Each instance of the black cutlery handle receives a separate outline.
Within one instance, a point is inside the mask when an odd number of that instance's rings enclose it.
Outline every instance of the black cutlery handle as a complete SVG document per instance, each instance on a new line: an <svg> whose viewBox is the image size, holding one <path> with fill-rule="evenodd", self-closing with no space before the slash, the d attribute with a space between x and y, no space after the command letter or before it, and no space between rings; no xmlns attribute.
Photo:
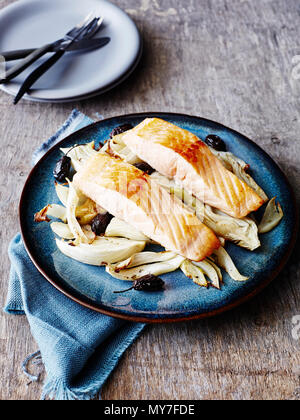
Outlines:
<svg viewBox="0 0 300 420"><path fill-rule="evenodd" d="M45 54L50 51L51 51L52 45L53 44L48 44L44 46L35 50L19 63L14 66L7 71L4 79L0 80L0 85L1 83L5 83L7 82L15 77L23 71L38 59Z"/></svg>
<svg viewBox="0 0 300 420"><path fill-rule="evenodd" d="M28 91L35 82L47 71L63 56L65 52L64 50L60 50L54 54L47 60L44 62L31 73L26 79L23 83L19 91L14 100L14 104L17 104L24 94L28 92Z"/></svg>
<svg viewBox="0 0 300 420"><path fill-rule="evenodd" d="M0 52L0 56L4 57L4 60L7 61L11 61L20 59L24 58L33 53L36 49L32 48L30 49L24 49L14 50L10 51Z"/></svg>

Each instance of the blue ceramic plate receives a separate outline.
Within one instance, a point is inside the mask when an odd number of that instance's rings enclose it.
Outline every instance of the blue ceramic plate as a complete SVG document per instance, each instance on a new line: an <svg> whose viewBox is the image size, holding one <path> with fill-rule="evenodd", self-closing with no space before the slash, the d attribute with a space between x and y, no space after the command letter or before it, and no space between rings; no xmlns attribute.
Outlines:
<svg viewBox="0 0 300 420"><path fill-rule="evenodd" d="M46 279L62 292L74 300L97 311L113 316L135 321L158 322L179 321L211 316L234 307L255 295L277 275L287 260L294 244L297 230L297 215L292 192L285 177L279 168L269 156L255 144L244 136L220 124L201 118L183 115L164 113L149 113L116 117L97 122L71 135L50 150L31 171L24 188L20 203L20 222L24 243L33 262ZM224 272L224 284L220 290L200 288L189 279L179 270L162 276L166 284L165 290L161 292L138 292L133 290L123 294L114 294L113 291L125 289L129 283L115 279L106 273L104 267L96 267L83 264L64 256L56 247L52 230L47 223L35 223L32 215L49 203L59 203L55 190L52 172L55 164L61 156L60 147L66 147L95 140L96 144L107 139L112 129L120 124L129 123L136 125L149 116L160 117L194 133L202 139L211 133L217 134L223 138L229 150L250 164L251 173L260 186L264 189L269 197L277 196L284 212L284 218L274 230L261 236L261 247L253 252L228 243L226 247L241 273L249 277L248 281L243 283L234 281Z"/></svg>

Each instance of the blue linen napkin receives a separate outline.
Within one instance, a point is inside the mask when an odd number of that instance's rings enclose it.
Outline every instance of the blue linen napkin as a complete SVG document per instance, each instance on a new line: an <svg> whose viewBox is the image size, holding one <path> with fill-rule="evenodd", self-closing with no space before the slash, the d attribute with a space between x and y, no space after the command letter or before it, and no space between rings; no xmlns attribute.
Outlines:
<svg viewBox="0 0 300 420"><path fill-rule="evenodd" d="M26 315L34 338L38 345L47 376L43 388L42 399L48 398L60 400L84 400L93 398L97 394L122 355L143 329L145 324L128 322L97 313L80 305L66 297L45 280L32 263L24 247L20 234L17 234L10 244L8 249L11 266L7 299L4 311L9 314L20 315ZM93 121L75 109L59 131L36 150L33 156L33 163L36 163L47 150L67 135L91 123Z"/></svg>

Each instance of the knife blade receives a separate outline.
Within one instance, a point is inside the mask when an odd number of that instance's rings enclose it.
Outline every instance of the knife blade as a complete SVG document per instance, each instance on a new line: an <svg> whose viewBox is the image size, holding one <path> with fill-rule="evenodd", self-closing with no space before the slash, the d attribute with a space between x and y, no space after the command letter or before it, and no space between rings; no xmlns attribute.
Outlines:
<svg viewBox="0 0 300 420"><path fill-rule="evenodd" d="M86 50L97 49L102 47L106 45L110 42L110 37L100 37L102 38L84 39L73 43L68 50L69 52L74 51L81 51ZM4 57L4 61L10 61L24 58L33 52L36 49L34 48L30 49L24 49L0 52L0 56ZM50 52L56 52L60 49L60 45L57 45L51 48Z"/></svg>

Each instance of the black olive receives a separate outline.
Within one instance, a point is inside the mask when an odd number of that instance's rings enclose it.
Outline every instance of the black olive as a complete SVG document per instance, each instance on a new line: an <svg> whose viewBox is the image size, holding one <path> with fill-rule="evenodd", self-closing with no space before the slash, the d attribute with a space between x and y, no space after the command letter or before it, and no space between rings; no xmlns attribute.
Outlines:
<svg viewBox="0 0 300 420"><path fill-rule="evenodd" d="M218 135L210 134L205 139L205 143L209 146L218 151L226 151L226 146L224 142Z"/></svg>
<svg viewBox="0 0 300 420"><path fill-rule="evenodd" d="M133 286L135 290L150 291L159 291L163 289L164 285L164 281L155 275L150 274L144 276L140 278L135 281Z"/></svg>
<svg viewBox="0 0 300 420"><path fill-rule="evenodd" d="M119 126L115 128L114 128L110 134L110 138L114 138L113 137L120 134L124 132L132 129L134 127L130 124L124 124Z"/></svg>
<svg viewBox="0 0 300 420"><path fill-rule="evenodd" d="M110 213L107 212L102 214L100 213L94 217L91 223L91 228L94 233L98 236L104 233L108 225L113 217Z"/></svg>
<svg viewBox="0 0 300 420"><path fill-rule="evenodd" d="M139 169L148 174L149 175L150 175L155 171L150 165L145 162L141 162L134 165L134 166Z"/></svg>
<svg viewBox="0 0 300 420"><path fill-rule="evenodd" d="M53 173L55 179L60 182L66 182L66 178L70 177L71 165L71 158L67 156L63 156L56 164Z"/></svg>
<svg viewBox="0 0 300 420"><path fill-rule="evenodd" d="M128 289L121 291L116 291L113 293L122 293L133 289L139 291L160 291L164 289L164 281L158 277L152 274L148 274L134 281L133 286Z"/></svg>

